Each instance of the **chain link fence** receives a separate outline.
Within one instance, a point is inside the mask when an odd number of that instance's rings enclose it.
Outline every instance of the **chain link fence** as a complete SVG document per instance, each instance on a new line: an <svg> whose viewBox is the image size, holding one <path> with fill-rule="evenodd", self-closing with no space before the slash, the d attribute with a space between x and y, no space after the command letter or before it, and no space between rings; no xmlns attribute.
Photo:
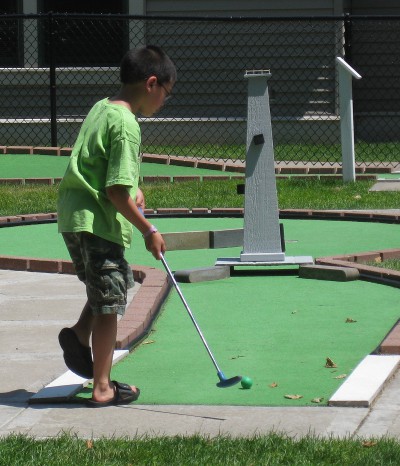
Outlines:
<svg viewBox="0 0 400 466"><path fill-rule="evenodd" d="M176 18L136 17L124 15L81 15L48 13L39 15L0 15L0 145L72 146L85 115L97 100L115 94L119 87L119 62L127 49L147 44L161 45L177 65L178 80L174 88L174 98L154 117L141 119L144 152L149 153L216 159L231 159L244 160L246 143L247 81L244 77L246 69L270 69L269 91L276 161L284 163L341 164L338 81L335 58L342 55L363 77L353 84L356 163L371 165L396 165L400 159L400 17L284 18Z"/></svg>
<svg viewBox="0 0 400 466"><path fill-rule="evenodd" d="M348 33L350 40L346 55L349 62L362 76L361 80L354 81L353 88L354 112L354 123L357 160L373 165L377 160L387 165L400 163L400 18L383 17L379 18L364 18L360 17L348 22Z"/></svg>

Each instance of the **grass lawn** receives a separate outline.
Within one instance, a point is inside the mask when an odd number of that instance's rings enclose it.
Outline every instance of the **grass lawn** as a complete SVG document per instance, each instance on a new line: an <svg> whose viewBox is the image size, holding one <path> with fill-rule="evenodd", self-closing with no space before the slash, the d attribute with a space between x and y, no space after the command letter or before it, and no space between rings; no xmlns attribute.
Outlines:
<svg viewBox="0 0 400 466"><path fill-rule="evenodd" d="M310 466L323 465L354 466L383 465L387 466L400 464L400 443L389 439L375 440L326 439L309 436L299 439L295 439L274 433L267 436L257 436L246 438L233 438L221 436L214 438L206 438L199 436L184 437L180 436L132 439L79 439L65 434L55 439L36 440L30 437L13 435L0 440L0 466L22 465L59 466L77 465L81 466L164 465L232 466L237 465L306 465Z"/></svg>
<svg viewBox="0 0 400 466"><path fill-rule="evenodd" d="M362 209L397 209L400 205L400 192L368 192L374 181L358 181L354 183L343 184L340 180L328 179L319 180L315 178L301 179L293 177L289 179L277 179L278 201L280 209ZM195 181L174 183L166 182L149 183L141 186L146 199L146 207L152 209L174 207L183 207L187 208L202 207L212 208L221 207L244 207L244 195L237 195L237 185L243 181L232 179L233 180ZM56 202L58 185L48 186L28 184L24 185L0 185L0 216L14 215L32 213L43 213L56 211Z"/></svg>
<svg viewBox="0 0 400 466"><path fill-rule="evenodd" d="M141 148L144 153L199 157L218 159L245 159L246 149L245 144L231 145L194 144L181 146L177 145L162 146L158 145L145 145ZM340 141L336 144L274 144L275 161L306 161L316 163L321 163L325 162L334 163L341 163L342 158ZM400 144L396 142L380 143L368 143L355 141L355 150L357 162L362 163L376 162L374 163L397 162L400 158Z"/></svg>
<svg viewBox="0 0 400 466"><path fill-rule="evenodd" d="M369 265L382 268L400 271L400 259L387 259L389 260L379 261L371 261L366 263L366 265Z"/></svg>

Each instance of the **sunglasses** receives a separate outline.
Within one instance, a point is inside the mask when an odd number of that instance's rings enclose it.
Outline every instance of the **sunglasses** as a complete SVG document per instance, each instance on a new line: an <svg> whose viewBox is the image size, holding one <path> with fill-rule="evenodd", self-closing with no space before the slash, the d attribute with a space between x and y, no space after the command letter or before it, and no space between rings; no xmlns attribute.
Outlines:
<svg viewBox="0 0 400 466"><path fill-rule="evenodd" d="M158 84L159 86L163 88L166 94L166 96L164 100L167 101L171 99L173 95L172 92L168 91L167 89L163 84L159 83Z"/></svg>

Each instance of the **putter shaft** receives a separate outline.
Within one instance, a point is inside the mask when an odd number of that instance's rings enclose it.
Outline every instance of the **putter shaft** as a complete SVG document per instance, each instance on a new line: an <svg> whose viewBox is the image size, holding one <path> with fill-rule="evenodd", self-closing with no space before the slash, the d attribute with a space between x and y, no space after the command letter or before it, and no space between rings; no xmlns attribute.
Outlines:
<svg viewBox="0 0 400 466"><path fill-rule="evenodd" d="M180 288L174 277L172 272L169 267L162 253L161 256L161 260L169 276L189 315L208 353L214 365L217 370L218 374L222 373L222 372L217 363L205 338L199 326L198 325L194 316L182 293Z"/></svg>

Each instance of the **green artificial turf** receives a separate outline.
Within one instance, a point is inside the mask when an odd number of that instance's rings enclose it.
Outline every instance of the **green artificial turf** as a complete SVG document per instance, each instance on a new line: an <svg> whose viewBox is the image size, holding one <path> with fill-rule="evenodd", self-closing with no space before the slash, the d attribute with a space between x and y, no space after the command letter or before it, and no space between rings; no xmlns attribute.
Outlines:
<svg viewBox="0 0 400 466"><path fill-rule="evenodd" d="M69 160L69 157L63 157L43 155L17 155L2 154L0 157L0 168L1 178L59 178L63 176Z"/></svg>
<svg viewBox="0 0 400 466"><path fill-rule="evenodd" d="M359 281L341 283L302 279L286 273L286 268L257 269L255 275L245 272L220 281L181 285L183 292L221 367L228 377L239 374L253 377L254 384L251 390L244 390L237 386L224 390L216 387L217 374L176 292L172 291L150 335L132 354L113 369L113 378L136 384L142 389L141 402L151 404L171 403L261 405L273 406L284 405L296 406L315 405L311 400L320 399L323 405L344 380L338 377L349 373L363 358L374 350L398 318L398 293L395 288ZM288 255L310 255L317 257L398 247L399 226L390 224L303 220L284 220ZM0 229L0 254L67 259L68 255L54 224ZM215 250L169 251L166 256L172 270L213 265L218 257L239 257L241 247ZM157 219L157 227L163 232L240 228L244 221L239 218L207 218L169 219ZM145 249L140 235L135 235L133 248L126 252L129 262L163 268ZM328 356L339 366L331 370L323 367ZM301 395L298 400L288 399L284 395Z"/></svg>
<svg viewBox="0 0 400 466"><path fill-rule="evenodd" d="M286 243L286 252L287 256L308 255L315 257L347 254L399 247L399 226L395 224L360 222L315 220L283 220ZM57 234L57 225L54 223L49 225L29 225L18 228L0 228L0 254L48 258L69 258L61 236ZM243 218L159 218L153 221L161 232L219 230L243 227ZM217 257L238 257L242 248L238 248L177 251L169 251L166 256L171 263L171 269L179 269L208 266L212 265ZM163 268L161 263L154 260L144 246L141 236L135 232L132 248L126 250L126 257L131 263Z"/></svg>
<svg viewBox="0 0 400 466"><path fill-rule="evenodd" d="M182 285L182 290L222 369L228 378L239 374L249 376L255 381L251 390L243 390L240 385L227 389L219 389L215 385L219 378L177 294L171 294L151 334L136 350L113 369L112 378L139 386L142 390L141 404L199 404L267 406L302 406L316 403L325 404L344 379L365 356L372 352L398 319L398 294L396 289L359 281L344 283L300 279L296 276L254 276L245 274L218 281ZM325 368L327 356L336 363L337 368ZM286 398L287 395L300 395L299 399ZM383 301L385 310L378 313Z"/></svg>
<svg viewBox="0 0 400 466"><path fill-rule="evenodd" d="M2 154L0 157L0 168L1 178L58 178L63 177L70 157L39 155L14 155ZM162 164L150 163L142 162L140 176L177 176L188 175L199 176L222 175L229 176L233 175L237 176L237 173L227 173L214 170Z"/></svg>

